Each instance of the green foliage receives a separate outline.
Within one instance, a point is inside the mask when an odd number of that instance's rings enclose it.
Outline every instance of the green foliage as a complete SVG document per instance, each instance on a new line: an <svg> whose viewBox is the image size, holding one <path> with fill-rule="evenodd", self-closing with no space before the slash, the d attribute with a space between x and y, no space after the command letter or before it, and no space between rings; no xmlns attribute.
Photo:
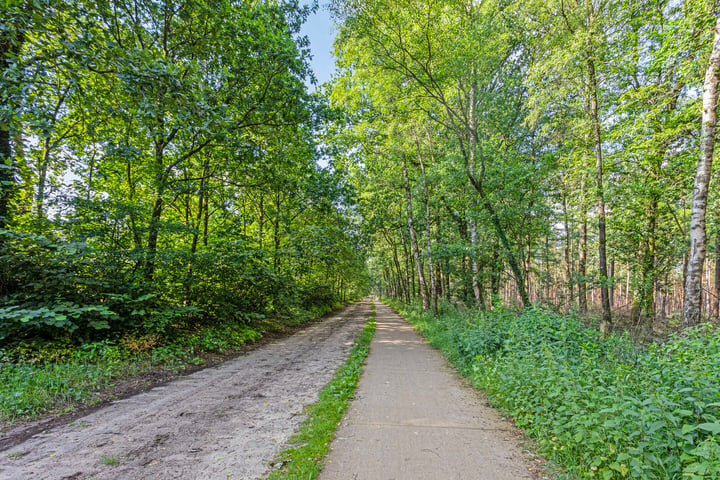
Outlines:
<svg viewBox="0 0 720 480"><path fill-rule="evenodd" d="M311 480L316 478L322 467L338 424L351 400L359 379L365 359L369 352L369 347L375 331L375 308L373 304L372 313L346 362L335 373L334 377L322 390L316 403L306 408L308 418L304 421L298 433L291 438L290 443L298 446L289 448L280 453L274 463L283 465L268 476L269 480L291 479L296 480Z"/></svg>
<svg viewBox="0 0 720 480"><path fill-rule="evenodd" d="M481 313L461 313L450 308L442 318L433 319L414 308L401 307L404 314L499 406L514 418L517 424L533 436L544 454L580 477L606 479L639 478L646 479L715 478L720 467L716 438L720 431L720 331L710 326L689 330L663 344L641 347L622 337L602 338L596 330L588 328L579 320L532 309L519 314L503 310Z"/></svg>
<svg viewBox="0 0 720 480"><path fill-rule="evenodd" d="M303 81L311 75L306 40L299 36L300 26L312 9L294 2L199 1L175 5L147 0L108 2L42 0L10 6L0 36L12 40L12 49L2 40L0 66L0 157L0 347L69 337L75 345L131 336L153 338L156 347L165 348L181 336L210 326L241 324L252 330L271 317L292 323L363 292L364 256L356 249L355 222L345 210L350 200L341 176L318 167L319 150L314 134L325 113L321 98L309 96ZM207 337L202 348L222 350L234 345Z"/></svg>

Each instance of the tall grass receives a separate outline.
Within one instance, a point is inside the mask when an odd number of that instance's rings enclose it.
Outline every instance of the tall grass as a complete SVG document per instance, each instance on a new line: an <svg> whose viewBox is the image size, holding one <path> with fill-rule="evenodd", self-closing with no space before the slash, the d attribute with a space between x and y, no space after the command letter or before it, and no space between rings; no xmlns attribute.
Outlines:
<svg viewBox="0 0 720 480"><path fill-rule="evenodd" d="M227 324L207 327L183 333L170 340L150 335L127 335L116 340L106 340L75 346L64 343L60 340L43 344L20 344L10 348L0 349L0 421L9 422L24 419L30 419L46 413L62 413L73 410L80 405L90 405L106 399L100 393L117 382L140 374L159 371L180 371L203 363L201 355L209 353L221 353L236 350L262 336L263 331L238 324Z"/></svg>

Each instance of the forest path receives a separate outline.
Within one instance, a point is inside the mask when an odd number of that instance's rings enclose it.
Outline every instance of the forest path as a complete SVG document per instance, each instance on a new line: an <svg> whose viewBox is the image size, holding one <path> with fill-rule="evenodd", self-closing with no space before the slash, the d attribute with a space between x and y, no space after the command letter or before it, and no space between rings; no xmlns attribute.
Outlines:
<svg viewBox="0 0 720 480"><path fill-rule="evenodd" d="M517 430L494 410L486 406L481 396L456 374L442 355L426 343L409 324L385 305L376 302L376 331L364 371L353 400L338 430L319 480L448 480L453 479L494 480L538 478L535 467L522 453Z"/></svg>
<svg viewBox="0 0 720 480"><path fill-rule="evenodd" d="M349 306L291 336L277 340L256 349L246 355L119 401L66 425L38 434L0 455L0 479L44 479L208 479L231 478L247 480L262 478L269 469L268 464L300 425L304 406L315 401L319 392L346 358L370 314L370 301L364 301Z"/></svg>

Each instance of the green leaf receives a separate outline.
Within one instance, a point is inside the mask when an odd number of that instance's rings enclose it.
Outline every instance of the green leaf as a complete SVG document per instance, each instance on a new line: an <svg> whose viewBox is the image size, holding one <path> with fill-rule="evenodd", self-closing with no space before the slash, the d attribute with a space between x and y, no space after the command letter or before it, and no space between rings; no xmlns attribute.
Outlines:
<svg viewBox="0 0 720 480"><path fill-rule="evenodd" d="M683 435L685 435L694 431L697 430L698 426L694 425L686 424L682 426L681 433Z"/></svg>
<svg viewBox="0 0 720 480"><path fill-rule="evenodd" d="M715 435L716 435L720 434L720 422L716 422L712 423L702 423L698 425L697 424L697 428L714 434Z"/></svg>

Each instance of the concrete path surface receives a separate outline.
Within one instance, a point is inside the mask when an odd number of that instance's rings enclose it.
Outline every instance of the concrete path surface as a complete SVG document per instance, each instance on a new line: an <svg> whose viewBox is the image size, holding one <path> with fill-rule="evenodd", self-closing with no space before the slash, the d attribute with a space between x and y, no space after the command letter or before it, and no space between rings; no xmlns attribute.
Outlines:
<svg viewBox="0 0 720 480"><path fill-rule="evenodd" d="M484 405L482 397L459 378L439 352L428 345L412 327L385 305L376 302L377 327L365 368L355 396L338 430L319 480L496 480L533 478L530 461L522 455L514 428L494 410Z"/></svg>

